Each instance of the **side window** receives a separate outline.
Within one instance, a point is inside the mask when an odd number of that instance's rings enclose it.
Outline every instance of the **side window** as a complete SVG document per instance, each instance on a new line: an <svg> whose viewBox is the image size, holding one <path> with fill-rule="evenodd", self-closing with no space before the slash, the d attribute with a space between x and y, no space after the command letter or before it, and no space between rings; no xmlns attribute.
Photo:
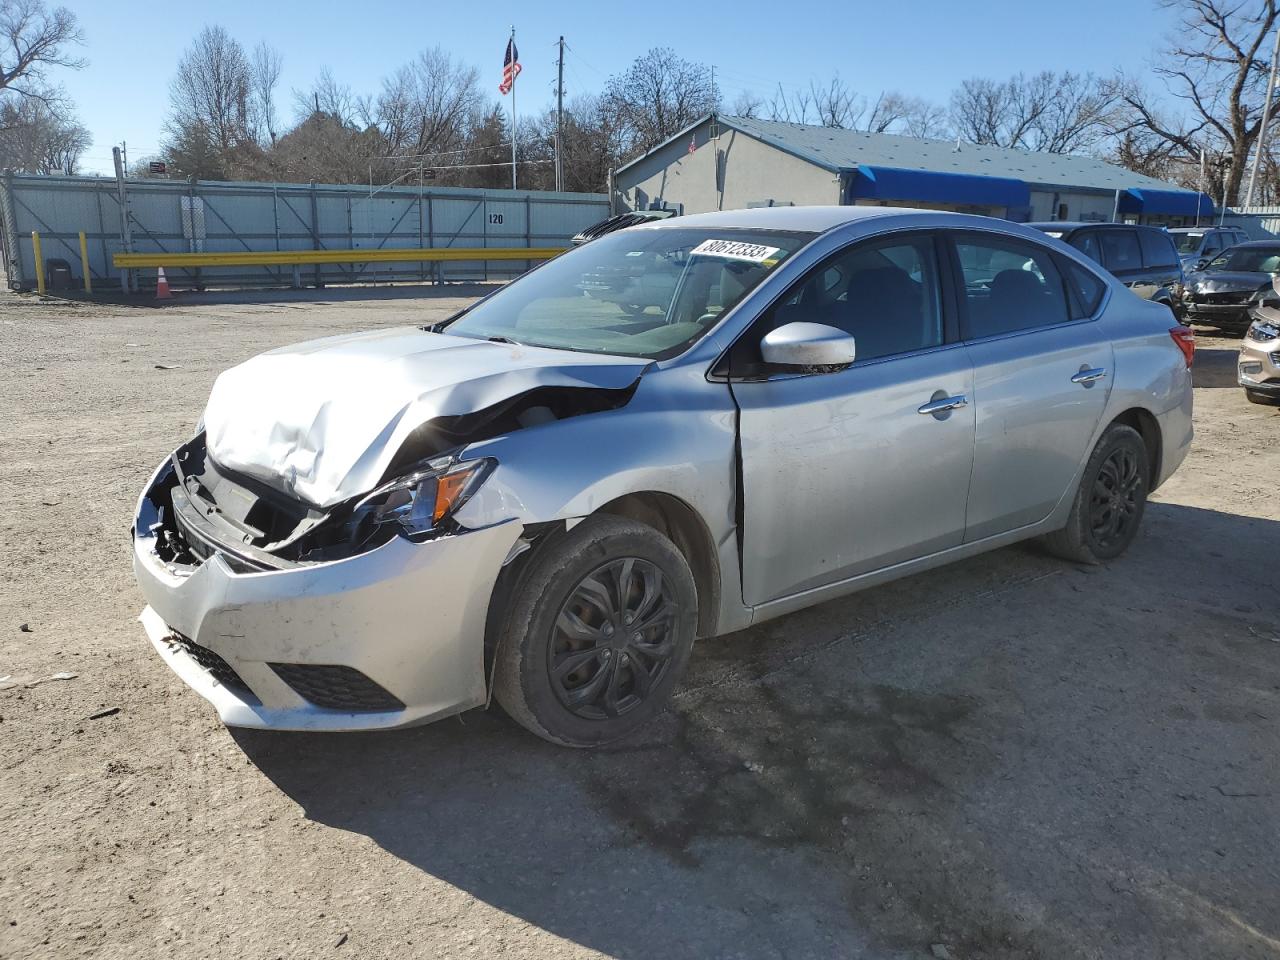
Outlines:
<svg viewBox="0 0 1280 960"><path fill-rule="evenodd" d="M1057 262L1065 278L1068 290L1071 319L1084 319L1092 316L1099 306L1106 289L1105 282L1088 269L1064 257L1059 257Z"/></svg>
<svg viewBox="0 0 1280 960"><path fill-rule="evenodd" d="M1097 230L1084 230L1072 236L1068 243L1096 262L1102 263L1102 256L1097 237Z"/></svg>
<svg viewBox="0 0 1280 960"><path fill-rule="evenodd" d="M1177 265L1178 261L1176 250L1169 235L1165 231L1154 229L1138 230L1139 235L1143 262L1146 267L1165 268L1171 268Z"/></svg>
<svg viewBox="0 0 1280 960"><path fill-rule="evenodd" d="M1016 239L990 236L960 235L955 242L964 284L964 337L975 339L1066 322L1070 317L1064 283L1050 251Z"/></svg>
<svg viewBox="0 0 1280 960"><path fill-rule="evenodd" d="M1219 232L1214 231L1206 234L1201 252L1201 256L1206 257L1212 257L1221 251L1227 245Z"/></svg>
<svg viewBox="0 0 1280 960"><path fill-rule="evenodd" d="M920 235L887 241L865 241L831 256L797 281L770 310L738 339L730 353L731 376L748 379L766 373L758 345L767 332L792 322L822 323L843 330L856 338L856 363L941 345L944 341L938 266L933 235Z"/></svg>
<svg viewBox="0 0 1280 960"><path fill-rule="evenodd" d="M1138 239L1134 231L1126 229L1100 230L1100 238L1103 255L1102 262L1112 273L1142 269L1142 263Z"/></svg>

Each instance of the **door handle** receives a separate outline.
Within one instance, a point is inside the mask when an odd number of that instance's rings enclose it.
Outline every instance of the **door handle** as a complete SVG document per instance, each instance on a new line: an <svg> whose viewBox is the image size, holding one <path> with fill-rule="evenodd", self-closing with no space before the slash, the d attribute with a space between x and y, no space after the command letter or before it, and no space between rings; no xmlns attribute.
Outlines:
<svg viewBox="0 0 1280 960"><path fill-rule="evenodd" d="M1073 383L1087 386L1105 377L1107 372L1104 368L1083 368L1069 379Z"/></svg>
<svg viewBox="0 0 1280 960"><path fill-rule="evenodd" d="M932 415L967 406L968 401L966 395L954 395L932 400L919 407L917 413L924 415Z"/></svg>

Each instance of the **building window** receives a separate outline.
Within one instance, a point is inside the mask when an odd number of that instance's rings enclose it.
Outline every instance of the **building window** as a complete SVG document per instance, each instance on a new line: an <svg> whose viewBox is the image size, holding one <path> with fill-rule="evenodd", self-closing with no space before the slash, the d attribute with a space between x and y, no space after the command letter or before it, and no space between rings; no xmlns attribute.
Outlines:
<svg viewBox="0 0 1280 960"><path fill-rule="evenodd" d="M1065 202L1059 204L1057 210L1057 219L1061 221L1069 220L1068 211L1068 206Z"/></svg>

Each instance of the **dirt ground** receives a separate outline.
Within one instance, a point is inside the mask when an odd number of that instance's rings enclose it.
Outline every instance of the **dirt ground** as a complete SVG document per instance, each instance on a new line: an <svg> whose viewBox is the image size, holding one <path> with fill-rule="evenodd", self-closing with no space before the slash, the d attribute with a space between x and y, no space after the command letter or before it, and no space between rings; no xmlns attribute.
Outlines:
<svg viewBox="0 0 1280 960"><path fill-rule="evenodd" d="M128 530L133 503L150 469L192 429L216 372L266 348L319 335L442 317L477 291L451 288L205 298L165 308L71 305L0 295L0 674L23 682L67 671L75 678L0 689L0 957L507 957L1248 958L1280 956L1280 605L1275 584L1280 542L1280 409L1249 405L1233 381L1234 340L1204 335L1196 361L1197 442L1188 462L1150 505L1143 534L1124 558L1104 568L1077 569L1028 546L1014 547L701 644L672 712L641 739L593 754L550 747L491 712L397 733L329 736L232 732L155 657L135 620L141 603L130 572Z"/></svg>

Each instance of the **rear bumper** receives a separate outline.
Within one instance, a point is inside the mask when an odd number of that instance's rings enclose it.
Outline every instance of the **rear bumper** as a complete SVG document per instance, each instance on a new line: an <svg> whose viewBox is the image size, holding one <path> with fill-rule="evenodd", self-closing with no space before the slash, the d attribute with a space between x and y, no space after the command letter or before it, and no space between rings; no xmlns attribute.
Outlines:
<svg viewBox="0 0 1280 960"><path fill-rule="evenodd" d="M175 568L160 560L146 522L135 524L133 568L148 605L139 618L155 650L186 683L212 703L227 725L294 730L357 730L405 726L456 713L485 702L483 643L489 600L501 567L522 529L515 521L418 544L399 537L368 553L338 561L265 572L237 572L217 553L196 567ZM316 675L336 674L339 691L351 700L351 709L317 705L315 689L290 684L272 664L340 668ZM391 696L377 709L362 707L341 678L354 676L354 670ZM175 640L175 632L191 642Z"/></svg>

